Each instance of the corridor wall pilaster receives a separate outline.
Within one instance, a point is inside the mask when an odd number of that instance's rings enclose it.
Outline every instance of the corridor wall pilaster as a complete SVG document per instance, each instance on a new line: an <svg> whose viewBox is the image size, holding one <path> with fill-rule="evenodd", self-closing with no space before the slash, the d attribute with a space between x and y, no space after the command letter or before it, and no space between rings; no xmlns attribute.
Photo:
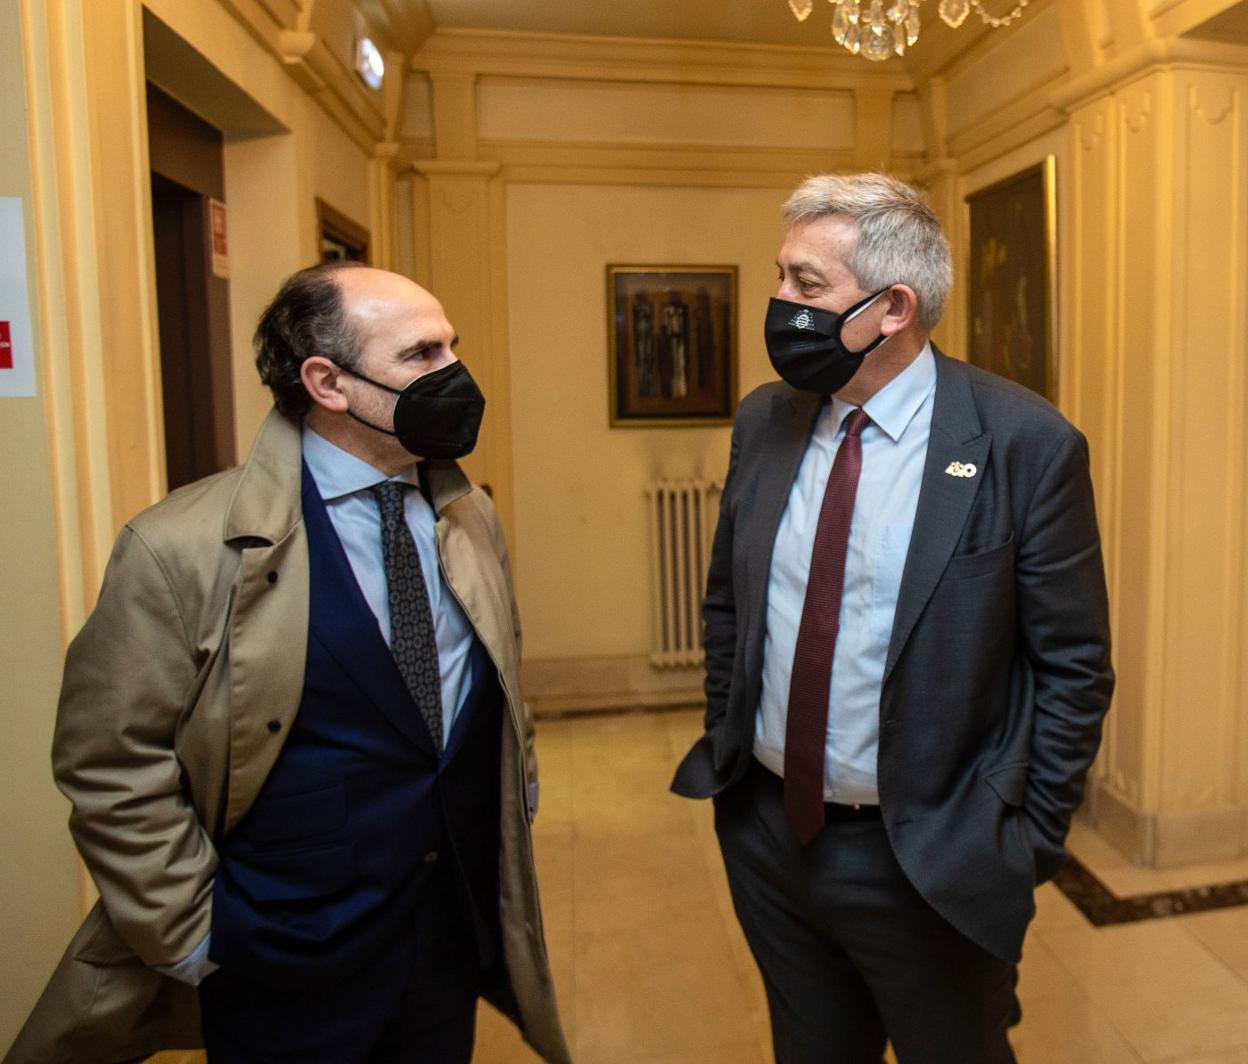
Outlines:
<svg viewBox="0 0 1248 1064"><path fill-rule="evenodd" d="M1154 44L1159 59L1109 83L1060 99L1068 108L1072 224L1065 258L1067 315L1062 347L1078 352L1079 374L1070 382L1069 401L1093 447L1113 597L1119 688L1089 808L1097 826L1133 858L1158 866L1248 854L1248 731L1243 708L1248 699L1248 602L1244 589L1248 486L1248 346L1244 291L1248 290L1248 63L1229 64L1224 50L1202 61L1198 42L1178 42L1177 48Z"/></svg>

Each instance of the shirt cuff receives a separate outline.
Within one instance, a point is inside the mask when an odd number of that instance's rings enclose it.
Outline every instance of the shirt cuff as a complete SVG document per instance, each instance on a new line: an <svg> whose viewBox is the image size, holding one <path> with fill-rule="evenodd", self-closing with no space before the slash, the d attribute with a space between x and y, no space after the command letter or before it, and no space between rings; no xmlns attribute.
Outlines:
<svg viewBox="0 0 1248 1064"><path fill-rule="evenodd" d="M173 964L155 966L155 970L164 975L196 988L207 976L218 970L219 965L209 959L210 933L200 943L187 957Z"/></svg>

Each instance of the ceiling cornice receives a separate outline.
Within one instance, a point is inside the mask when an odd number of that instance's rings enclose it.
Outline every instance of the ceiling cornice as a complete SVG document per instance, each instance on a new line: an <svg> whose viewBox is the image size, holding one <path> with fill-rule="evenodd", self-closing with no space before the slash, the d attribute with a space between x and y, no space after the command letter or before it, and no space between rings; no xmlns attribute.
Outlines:
<svg viewBox="0 0 1248 1064"><path fill-rule="evenodd" d="M814 48L707 41L609 37L463 29L437 29L411 58L412 69L435 73L443 69L468 70L481 75L525 77L557 77L577 79L698 84L724 84L800 88L881 89L896 92L913 92L914 82L901 66L875 66L838 48Z"/></svg>

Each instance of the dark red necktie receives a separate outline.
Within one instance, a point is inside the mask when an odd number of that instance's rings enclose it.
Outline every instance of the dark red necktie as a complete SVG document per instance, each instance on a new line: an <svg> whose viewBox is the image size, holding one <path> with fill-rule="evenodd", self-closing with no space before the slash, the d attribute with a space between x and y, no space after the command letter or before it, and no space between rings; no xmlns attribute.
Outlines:
<svg viewBox="0 0 1248 1064"><path fill-rule="evenodd" d="M846 418L846 433L839 447L826 486L816 531L810 569L791 674L784 756L784 804L787 817L799 840L807 845L824 826L824 769L829 697L834 652L837 640L850 528L862 462L861 433L870 418L857 407Z"/></svg>

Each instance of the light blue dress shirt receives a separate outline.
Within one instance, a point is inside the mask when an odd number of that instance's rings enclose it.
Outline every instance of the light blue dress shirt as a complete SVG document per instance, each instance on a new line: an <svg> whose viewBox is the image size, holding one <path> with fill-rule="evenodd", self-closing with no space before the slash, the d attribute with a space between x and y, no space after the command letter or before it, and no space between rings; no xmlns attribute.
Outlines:
<svg viewBox="0 0 1248 1064"><path fill-rule="evenodd" d="M830 685L824 785L825 800L846 804L878 804L877 765L881 685L897 601L915 516L930 433L936 374L932 350L927 344L912 363L862 407L871 419L862 434L862 466L850 531L839 627ZM763 765L782 777L790 679L819 515L829 474L844 434L844 420L853 407L835 398L820 411L776 536L769 579L761 698L756 720L754 754Z"/></svg>
<svg viewBox="0 0 1248 1064"><path fill-rule="evenodd" d="M369 488L389 478L367 463L341 449L305 426L302 438L302 452L368 606L377 619L382 636L390 643L390 612L382 551L379 509ZM426 586L429 591L442 681L443 736L449 736L457 715L469 693L472 677L467 674L474 630L442 577L435 538L436 514L419 489L416 462L407 471L394 478L417 486L405 493L405 514L417 546ZM210 934L186 957L172 965L157 966L157 970L177 980L195 986L219 967L209 959Z"/></svg>

